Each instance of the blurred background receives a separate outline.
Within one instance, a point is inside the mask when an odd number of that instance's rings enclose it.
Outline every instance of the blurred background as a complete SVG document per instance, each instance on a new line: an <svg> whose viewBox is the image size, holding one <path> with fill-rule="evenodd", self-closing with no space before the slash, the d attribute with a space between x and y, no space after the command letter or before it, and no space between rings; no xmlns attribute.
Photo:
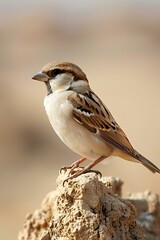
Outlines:
<svg viewBox="0 0 160 240"><path fill-rule="evenodd" d="M0 0L0 70L1 74L0 83L0 169L0 239L16 239L18 232L22 227L26 213L31 212L38 208L45 194L56 187L55 181L59 170L62 166L70 164L79 157L64 146L51 128L43 106L43 100L47 90L43 84L31 80L31 78L42 66L51 61L67 60L78 64L87 75L92 88L101 98L111 111L117 121L124 130L135 148L160 167L160 78L160 2L155 0L136 0L132 1L118 0L107 1L103 0L94 0L68 1L62 0L52 1L46 0L24 1L16 0L12 1L6 0ZM128 192L139 192L148 189L154 192L160 193L160 176L153 174L142 166L119 159L112 158L107 165L98 165L95 169L102 171L103 175L110 175L121 178L125 183L123 190L125 197Z"/></svg>

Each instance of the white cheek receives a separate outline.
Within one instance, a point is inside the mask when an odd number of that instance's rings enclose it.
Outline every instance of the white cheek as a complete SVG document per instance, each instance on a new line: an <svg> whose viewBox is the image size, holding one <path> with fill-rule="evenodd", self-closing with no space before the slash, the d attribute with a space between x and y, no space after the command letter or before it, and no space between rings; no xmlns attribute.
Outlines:
<svg viewBox="0 0 160 240"><path fill-rule="evenodd" d="M50 85L52 90L55 91L57 90L59 84L57 83L56 79L54 80L50 80Z"/></svg>
<svg viewBox="0 0 160 240"><path fill-rule="evenodd" d="M57 75L57 76L54 80L50 80L50 84L52 89L52 91L60 91L65 90L69 88L71 83L73 79L73 76L70 74L65 73L61 74Z"/></svg>

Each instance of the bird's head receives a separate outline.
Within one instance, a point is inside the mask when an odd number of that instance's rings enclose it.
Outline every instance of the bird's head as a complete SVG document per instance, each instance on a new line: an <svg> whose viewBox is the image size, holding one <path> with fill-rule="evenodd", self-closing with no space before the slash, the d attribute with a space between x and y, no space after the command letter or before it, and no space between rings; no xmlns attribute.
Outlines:
<svg viewBox="0 0 160 240"><path fill-rule="evenodd" d="M72 63L68 62L61 62L56 64L52 63L48 64L43 67L42 70L32 77L32 79L44 82L46 85L48 94L49 94L56 91L75 90L79 92L83 92L88 90L89 88L88 81L86 76L84 72L76 65Z"/></svg>

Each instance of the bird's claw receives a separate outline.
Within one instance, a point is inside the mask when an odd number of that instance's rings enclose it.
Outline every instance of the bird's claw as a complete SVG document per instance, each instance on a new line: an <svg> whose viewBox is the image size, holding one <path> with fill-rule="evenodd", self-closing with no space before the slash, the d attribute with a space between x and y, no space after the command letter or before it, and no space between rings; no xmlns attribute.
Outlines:
<svg viewBox="0 0 160 240"><path fill-rule="evenodd" d="M96 174L100 176L100 179L102 177L102 173L101 172L96 170L88 169L86 167L86 170L84 166L82 170L79 170L75 172L70 176L63 181L63 186L64 186L66 181L67 183L69 179L70 180L79 176L86 173L93 172ZM72 173L70 170L70 175Z"/></svg>
<svg viewBox="0 0 160 240"><path fill-rule="evenodd" d="M69 168L70 170L69 174L70 172L70 174L73 173L76 168L80 168L84 169L84 167L79 167L79 165L77 164L73 164L69 166L65 166L60 169L59 171L61 174L63 170L64 171L66 172Z"/></svg>

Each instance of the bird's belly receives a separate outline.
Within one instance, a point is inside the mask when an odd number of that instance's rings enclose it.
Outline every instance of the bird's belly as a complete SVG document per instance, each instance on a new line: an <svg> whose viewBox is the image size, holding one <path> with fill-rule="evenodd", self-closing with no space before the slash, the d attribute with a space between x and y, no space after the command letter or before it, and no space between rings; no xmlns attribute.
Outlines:
<svg viewBox="0 0 160 240"><path fill-rule="evenodd" d="M70 149L83 157L85 157L91 160L94 160L98 158L103 155L104 156L108 157L107 156L111 155L112 149L111 147L107 145L97 137L88 130L83 127L82 125L72 118L72 112L73 108L71 104L70 104L67 99L61 97L58 101L58 96L54 97L49 95L45 99L44 103L47 115L52 126L55 131L60 138Z"/></svg>

